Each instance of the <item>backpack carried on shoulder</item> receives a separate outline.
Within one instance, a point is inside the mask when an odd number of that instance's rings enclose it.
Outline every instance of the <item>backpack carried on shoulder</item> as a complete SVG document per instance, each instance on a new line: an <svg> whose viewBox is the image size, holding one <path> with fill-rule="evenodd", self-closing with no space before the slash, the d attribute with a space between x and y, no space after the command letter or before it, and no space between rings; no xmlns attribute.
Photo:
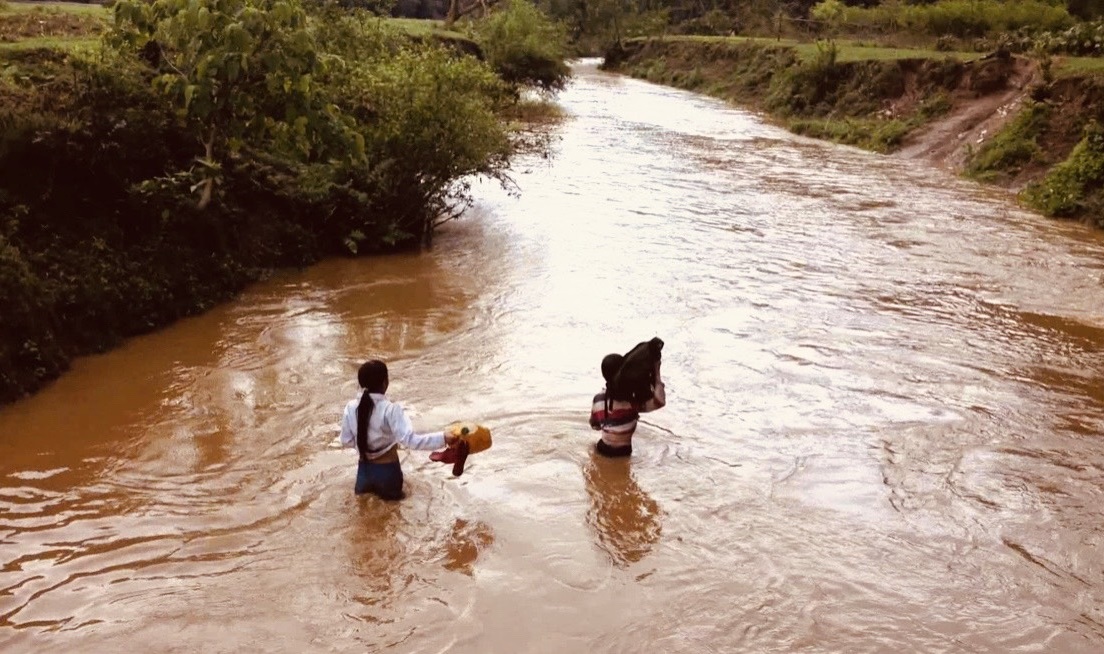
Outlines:
<svg viewBox="0 0 1104 654"><path fill-rule="evenodd" d="M653 396L655 383L655 363L661 360L661 352L665 342L657 337L647 341L639 343L624 355L624 361L608 386L609 395L613 399L642 404Z"/></svg>

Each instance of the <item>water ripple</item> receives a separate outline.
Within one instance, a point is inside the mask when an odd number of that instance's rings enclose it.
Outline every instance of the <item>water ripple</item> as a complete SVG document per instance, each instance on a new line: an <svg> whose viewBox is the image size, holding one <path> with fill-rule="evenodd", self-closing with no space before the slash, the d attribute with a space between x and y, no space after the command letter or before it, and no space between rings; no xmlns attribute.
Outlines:
<svg viewBox="0 0 1104 654"><path fill-rule="evenodd" d="M1104 236L1019 211L1008 197L918 165L793 136L718 101L598 72L586 61L561 100L572 116L560 128L554 157L517 163L520 196L477 181L478 204L447 228L432 252L326 262L306 271L284 271L211 312L85 361L43 393L0 412L0 649L7 651L115 651L122 642L141 642L151 649L313 651L639 651L641 642L668 652L1099 651L1104 645L1103 458L1097 446L1104 424ZM335 444L340 407L357 393L355 367L378 355L392 366L391 393L427 431L459 418L491 424L496 446L473 457L460 479L422 452L402 453L408 499L396 505L353 496L354 458ZM586 418L602 355L655 335L663 337L669 405L641 420L632 461L598 459Z"/></svg>

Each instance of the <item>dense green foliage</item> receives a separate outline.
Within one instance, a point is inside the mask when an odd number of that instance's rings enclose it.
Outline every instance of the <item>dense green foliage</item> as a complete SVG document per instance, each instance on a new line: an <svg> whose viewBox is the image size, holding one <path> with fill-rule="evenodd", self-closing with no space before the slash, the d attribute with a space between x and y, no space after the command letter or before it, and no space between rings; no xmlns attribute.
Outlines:
<svg viewBox="0 0 1104 654"><path fill-rule="evenodd" d="M1088 56L1104 56L1104 21L1078 23L1066 29L1040 31L1036 30L1022 29L1012 33L1002 35L1001 40L1011 51L1026 52L1034 50L1055 54L1064 54Z"/></svg>
<svg viewBox="0 0 1104 654"><path fill-rule="evenodd" d="M488 62L505 81L521 86L531 86L546 91L562 90L571 72L565 62L567 39L563 26L551 20L538 8L526 0L505 0L502 7L477 24L476 31L478 41Z"/></svg>
<svg viewBox="0 0 1104 654"><path fill-rule="evenodd" d="M587 43L597 40L603 49L626 38L678 34L715 35L790 36L806 39L844 34L881 40L915 42L920 38L960 38L989 39L1018 30L1031 34L1062 31L1074 26L1077 16L1090 16L1104 9L1104 2L1092 0L1069 6L1052 0L937 0L933 1L863 0L794 0L766 3L713 0L706 2L683 0L543 0L552 16L566 22L575 41Z"/></svg>
<svg viewBox="0 0 1104 654"><path fill-rule="evenodd" d="M476 175L502 179L516 142L498 114L515 103L512 88L479 59L394 31L374 15L326 10L309 16L297 0L119 0L104 47L84 55L32 50L10 55L0 82L0 299L0 401L20 395L56 375L74 354L103 349L123 338L208 307L275 266L306 264L328 254L363 253L430 242L435 227L470 203L469 184Z"/></svg>
<svg viewBox="0 0 1104 654"><path fill-rule="evenodd" d="M1100 218L1104 212L1104 130L1099 123L1092 121L1086 126L1083 138L1074 148L1067 160L1054 167L1040 182L1031 185L1022 193L1026 202L1048 216L1063 217L1091 216L1099 226L1104 227L1104 221Z"/></svg>

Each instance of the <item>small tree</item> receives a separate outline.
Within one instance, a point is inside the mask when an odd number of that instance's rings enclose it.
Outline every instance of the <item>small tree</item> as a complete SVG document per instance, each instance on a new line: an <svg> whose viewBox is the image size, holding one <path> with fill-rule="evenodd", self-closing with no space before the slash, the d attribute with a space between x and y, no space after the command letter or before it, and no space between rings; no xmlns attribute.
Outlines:
<svg viewBox="0 0 1104 654"><path fill-rule="evenodd" d="M199 207L203 208L211 201L215 183L229 157L248 145L303 156L309 154L315 134L313 128L326 117L316 104L312 80L322 66L306 22L306 14L297 0L155 0L151 4L137 0L120 0L114 7L114 25L106 39L115 46L141 53L154 68L153 85L177 106L179 115L194 130L202 152L198 158L200 182L193 188L200 191Z"/></svg>
<svg viewBox="0 0 1104 654"><path fill-rule="evenodd" d="M811 18L820 22L824 27L829 40L833 40L837 34L842 21L846 7L840 0L825 0L815 5L810 12Z"/></svg>
<svg viewBox="0 0 1104 654"><path fill-rule="evenodd" d="M564 61L566 55L567 39L564 27L551 19L538 8L526 0L505 0L500 10L496 11L477 25L477 37L487 61L504 80L512 85L535 87L543 91L550 92L562 89L570 76L570 70Z"/></svg>

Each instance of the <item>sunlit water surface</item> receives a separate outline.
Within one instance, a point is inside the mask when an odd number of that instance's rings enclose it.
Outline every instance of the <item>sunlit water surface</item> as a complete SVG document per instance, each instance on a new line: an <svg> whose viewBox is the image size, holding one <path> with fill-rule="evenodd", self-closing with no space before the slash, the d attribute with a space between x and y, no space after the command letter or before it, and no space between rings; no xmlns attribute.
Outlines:
<svg viewBox="0 0 1104 654"><path fill-rule="evenodd" d="M487 183L470 213L444 231L432 253L328 262L253 286L234 302L75 365L73 371L35 397L0 410L0 650L7 652L350 652L1104 652L1104 239L1096 232L1023 213L1009 197L916 164L802 139L717 101L602 73L586 62L560 100L568 113L551 156L516 166L517 196ZM426 431L460 418L490 425L496 446L472 458L462 478L418 451L403 454L409 498L398 505L352 495L356 455L335 445L342 404L356 395L355 367L367 357L384 357L392 370L391 393ZM595 460L586 416L603 355L656 335L664 338L669 407L644 417L631 461Z"/></svg>

